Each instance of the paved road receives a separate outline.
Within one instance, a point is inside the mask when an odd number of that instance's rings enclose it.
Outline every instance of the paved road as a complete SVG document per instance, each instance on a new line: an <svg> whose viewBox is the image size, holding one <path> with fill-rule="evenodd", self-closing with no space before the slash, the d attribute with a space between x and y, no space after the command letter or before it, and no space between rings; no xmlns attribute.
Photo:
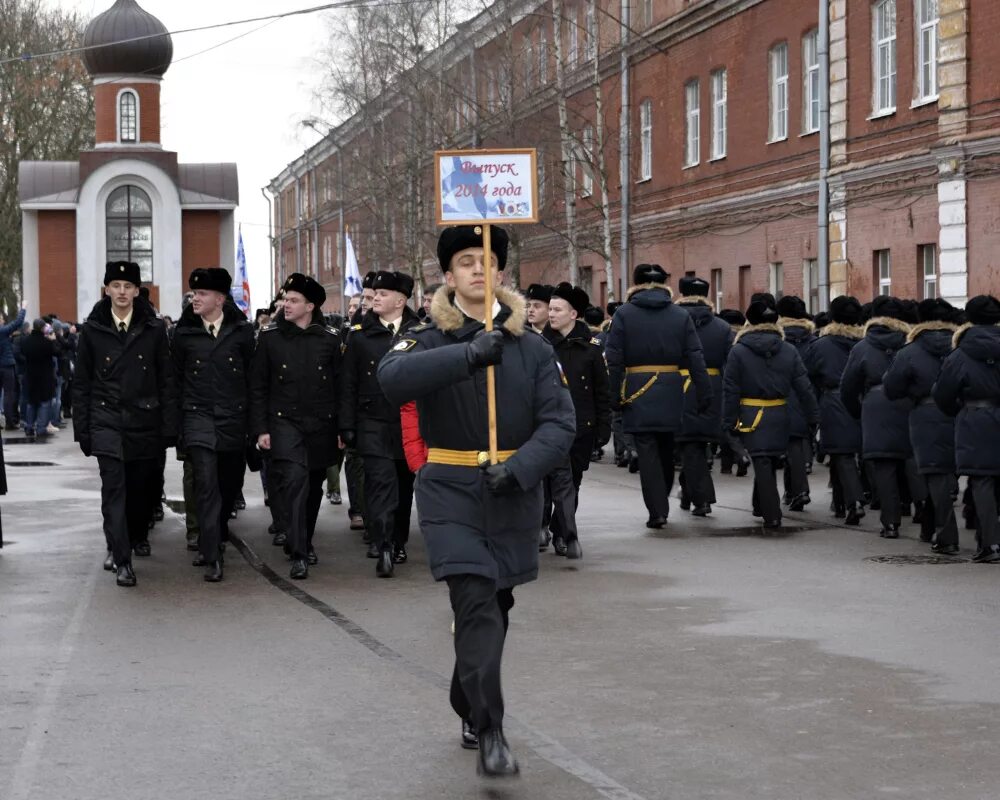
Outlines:
<svg viewBox="0 0 1000 800"><path fill-rule="evenodd" d="M722 478L714 518L696 521L676 510L667 531L648 533L635 475L600 464L586 476L580 514L585 559L575 564L546 555L540 581L519 590L505 662L509 736L522 763L523 779L499 786L475 778L474 755L461 750L445 691L452 660L447 593L430 579L418 534L397 579L379 582L342 508L324 507L317 536L321 562L305 584L290 584L284 559L270 544L256 475L247 479L248 508L232 528L245 542L243 556L230 552L224 584L205 585L183 546L183 519L170 511L153 535L153 558L136 560L139 586L124 591L104 572L97 469L73 448L68 431L49 444L7 446L11 493L2 503L6 547L0 553L0 799L132 800L399 799L692 800L837 800L884 797L983 800L1000 797L996 752L1000 723L1000 569L985 564L882 564L873 557L925 554L911 527L897 543L878 539L873 519L862 530L831 526L823 468L812 477L815 504L787 521L796 531L773 540L748 535L749 479ZM170 461L167 496L180 499L180 470Z"/></svg>

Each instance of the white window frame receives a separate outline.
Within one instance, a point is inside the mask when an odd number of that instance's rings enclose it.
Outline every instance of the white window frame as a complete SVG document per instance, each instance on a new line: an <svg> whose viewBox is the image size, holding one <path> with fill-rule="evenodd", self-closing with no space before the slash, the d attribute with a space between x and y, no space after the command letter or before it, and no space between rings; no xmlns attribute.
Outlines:
<svg viewBox="0 0 1000 800"><path fill-rule="evenodd" d="M578 16L575 12L568 21L568 32L569 40L568 45L567 62L570 67L574 67L578 65L579 55L579 35Z"/></svg>
<svg viewBox="0 0 1000 800"><path fill-rule="evenodd" d="M118 92L116 100L116 139L119 144L134 145L141 143L140 108L140 99L137 91L131 88L124 88ZM122 119L121 114L122 100L125 95L131 95L135 104L135 138L131 140L125 140L122 136Z"/></svg>
<svg viewBox="0 0 1000 800"><path fill-rule="evenodd" d="M803 260L803 296L809 313L814 314L819 312L819 288L818 259L812 258ZM815 298L813 296L813 291L817 292Z"/></svg>
<svg viewBox="0 0 1000 800"><path fill-rule="evenodd" d="M878 272L878 296L891 296L891 253L890 249L881 249L876 251L875 259Z"/></svg>
<svg viewBox="0 0 1000 800"><path fill-rule="evenodd" d="M784 279L783 262L769 262L769 290L776 300L780 299L784 293Z"/></svg>
<svg viewBox="0 0 1000 800"><path fill-rule="evenodd" d="M940 281L938 270L937 248L935 244L927 244L919 246L919 251L921 272L920 276L922 287L922 299L937 299L940 295ZM928 292L929 287L933 287L931 293Z"/></svg>
<svg viewBox="0 0 1000 800"><path fill-rule="evenodd" d="M648 27L652 26L654 9L653 0L642 0L643 18L643 23L644 27Z"/></svg>
<svg viewBox="0 0 1000 800"><path fill-rule="evenodd" d="M720 267L711 270L711 290L713 294L715 312L722 310L724 300L723 281L723 271Z"/></svg>
<svg viewBox="0 0 1000 800"><path fill-rule="evenodd" d="M916 45L915 49L916 63L916 93L915 102L919 104L936 100L938 95L937 63L939 12L939 0L915 0Z"/></svg>
<svg viewBox="0 0 1000 800"><path fill-rule="evenodd" d="M723 68L711 72L711 89L712 97L711 120L711 160L726 158L727 150L727 70Z"/></svg>
<svg viewBox="0 0 1000 800"><path fill-rule="evenodd" d="M582 168L582 182L581 197L590 197L593 193L593 176L594 142L593 127L589 125L583 129L581 138L583 155Z"/></svg>
<svg viewBox="0 0 1000 800"><path fill-rule="evenodd" d="M684 88L685 110L685 142L684 163L685 167L692 167L700 164L700 82L697 78L687 81Z"/></svg>
<svg viewBox="0 0 1000 800"><path fill-rule="evenodd" d="M775 142L787 140L788 136L788 111L789 107L788 76L788 47L787 42L782 42L769 49L770 105L769 142Z"/></svg>
<svg viewBox="0 0 1000 800"><path fill-rule="evenodd" d="M896 83L897 69L896 54L897 50L896 21L896 0L880 0L872 6L872 32L873 116L888 115L896 111Z"/></svg>
<svg viewBox="0 0 1000 800"><path fill-rule="evenodd" d="M818 29L813 29L804 36L802 42L803 86L803 119L802 130L804 134L818 132L820 125L820 78L818 44Z"/></svg>
<svg viewBox="0 0 1000 800"><path fill-rule="evenodd" d="M588 61L594 59L597 53L597 31L595 11L594 6L588 3L585 12L585 57Z"/></svg>
<svg viewBox="0 0 1000 800"><path fill-rule="evenodd" d="M534 81L535 65L534 48L533 39L530 35L524 38L524 51L523 55L524 67L524 80L526 92L531 90Z"/></svg>
<svg viewBox="0 0 1000 800"><path fill-rule="evenodd" d="M652 130L653 126L652 115L652 102L649 98L640 103L640 171L639 182L652 179Z"/></svg>
<svg viewBox="0 0 1000 800"><path fill-rule="evenodd" d="M549 60L548 49L548 40L546 31L543 27L539 33L539 42L538 55L539 61L538 66L539 84L543 86L548 83L548 64Z"/></svg>
<svg viewBox="0 0 1000 800"><path fill-rule="evenodd" d="M332 272L333 268L333 254L332 237L326 234L323 241L323 267L326 272Z"/></svg>
<svg viewBox="0 0 1000 800"><path fill-rule="evenodd" d="M536 154L536 164L538 188L538 200L539 208L544 208L545 204L546 175L545 148L539 147Z"/></svg>

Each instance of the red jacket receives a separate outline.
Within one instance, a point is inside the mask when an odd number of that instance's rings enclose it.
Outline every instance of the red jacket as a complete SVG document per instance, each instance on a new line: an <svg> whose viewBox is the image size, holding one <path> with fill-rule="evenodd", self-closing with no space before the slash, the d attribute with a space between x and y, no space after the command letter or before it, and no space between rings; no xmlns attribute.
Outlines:
<svg viewBox="0 0 1000 800"><path fill-rule="evenodd" d="M415 400L403 405L400 410L403 448L408 468L415 473L427 462L428 450L426 445L419 432L419 421Z"/></svg>

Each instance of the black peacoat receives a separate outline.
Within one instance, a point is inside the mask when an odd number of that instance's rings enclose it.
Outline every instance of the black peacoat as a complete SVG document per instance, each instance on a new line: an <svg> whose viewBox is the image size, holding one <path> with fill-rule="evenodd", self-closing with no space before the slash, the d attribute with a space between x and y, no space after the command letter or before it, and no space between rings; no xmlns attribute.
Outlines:
<svg viewBox="0 0 1000 800"><path fill-rule="evenodd" d="M553 348L569 387L575 411L577 437L592 436L597 446L604 446L611 438L611 401L607 368L599 341L596 336L584 322L578 321L565 337L557 333L549 325L544 329L543 335Z"/></svg>
<svg viewBox="0 0 1000 800"><path fill-rule="evenodd" d="M862 449L861 423L847 411L840 394L841 379L851 352L864 335L863 327L832 323L822 328L806 355L806 368L817 395L820 413L820 439L824 452L835 455L858 454Z"/></svg>
<svg viewBox="0 0 1000 800"><path fill-rule="evenodd" d="M24 338L21 347L21 354L24 360L24 382L28 404L37 405L50 401L54 398L57 386L57 360L60 349L55 341L48 338L40 331L34 330Z"/></svg>
<svg viewBox="0 0 1000 800"><path fill-rule="evenodd" d="M909 414L913 406L912 401L907 398L891 400L886 396L882 384L884 376L898 352L905 346L910 327L907 323L888 317L875 317L866 324L864 338L852 350L841 380L841 398L848 412L855 418L861 420L862 432L862 454L865 459L889 459L904 460L912 456L909 431Z"/></svg>
<svg viewBox="0 0 1000 800"><path fill-rule="evenodd" d="M110 298L106 297L95 305L80 334L73 388L73 418L75 439L86 454L109 456L126 461L157 459L165 448L176 443L178 432L177 405L177 389L165 326L149 303L141 298L135 299L130 327L123 338L113 322Z"/></svg>
<svg viewBox="0 0 1000 800"><path fill-rule="evenodd" d="M735 338L735 332L730 325L716 316L707 300L701 297L682 297L674 303L689 313L702 346L703 356L712 391L712 406L703 413L699 412L697 394L691 390L691 384L685 381L684 402L684 413L681 432L676 438L682 442L717 442L722 434L722 386L724 369Z"/></svg>
<svg viewBox="0 0 1000 800"><path fill-rule="evenodd" d="M221 329L214 338L205 328L202 319L195 315L190 305L185 309L175 328L172 341L172 351L178 383L181 447L199 446L222 452L242 451L246 448L248 431L250 365L254 348L253 327L233 302L227 301L223 308L223 321Z"/></svg>
<svg viewBox="0 0 1000 800"><path fill-rule="evenodd" d="M910 440L919 474L954 474L956 470L955 453L955 420L941 411L933 400L932 391L945 358L952 352L952 339L957 326L946 322L934 321L915 325L908 335L908 344L898 353L883 380L884 391L889 400L909 399L914 406L909 416Z"/></svg>
<svg viewBox="0 0 1000 800"><path fill-rule="evenodd" d="M816 339L814 323L806 319L798 319L781 317L777 323L783 330L786 343L792 345L798 352L805 365L809 351ZM789 405L790 435L794 438L809 438L809 428L804 411L797 398L794 394L789 397Z"/></svg>

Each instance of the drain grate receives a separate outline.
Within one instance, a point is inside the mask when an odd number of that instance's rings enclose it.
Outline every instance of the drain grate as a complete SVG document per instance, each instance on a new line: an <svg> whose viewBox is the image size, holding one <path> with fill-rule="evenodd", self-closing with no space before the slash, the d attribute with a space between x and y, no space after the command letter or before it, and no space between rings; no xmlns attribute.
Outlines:
<svg viewBox="0 0 1000 800"><path fill-rule="evenodd" d="M56 464L52 462L38 461L6 461L5 464L9 467L49 467L56 466Z"/></svg>
<svg viewBox="0 0 1000 800"><path fill-rule="evenodd" d="M863 560L874 563L905 565L928 565L969 563L970 559L966 558L947 556L915 554L898 554L894 555L885 555L869 557Z"/></svg>

